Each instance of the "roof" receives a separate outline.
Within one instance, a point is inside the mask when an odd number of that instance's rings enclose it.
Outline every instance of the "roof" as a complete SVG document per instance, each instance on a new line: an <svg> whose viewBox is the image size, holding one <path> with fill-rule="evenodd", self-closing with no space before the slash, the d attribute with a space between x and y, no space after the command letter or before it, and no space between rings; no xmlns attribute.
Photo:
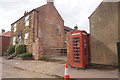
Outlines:
<svg viewBox="0 0 120 80"><path fill-rule="evenodd" d="M0 36L10 37L11 32L9 31L7 32L1 33Z"/></svg>
<svg viewBox="0 0 120 80"><path fill-rule="evenodd" d="M29 14L33 11L35 11L35 9L32 10L20 18L16 21L11 24L12 25L17 22L21 19Z"/></svg>
<svg viewBox="0 0 120 80"><path fill-rule="evenodd" d="M42 8L46 6L48 4L44 4L46 5L43 5L39 7L35 8L23 16L13 23L11 25L15 24L17 22L21 19L29 14L34 11L38 11L39 8ZM58 11L57 12L63 21L65 21L63 19L58 12ZM56 8L54 7L56 10L57 10Z"/></svg>
<svg viewBox="0 0 120 80"><path fill-rule="evenodd" d="M64 25L64 30L68 31L72 31L73 29L69 27L65 26Z"/></svg>

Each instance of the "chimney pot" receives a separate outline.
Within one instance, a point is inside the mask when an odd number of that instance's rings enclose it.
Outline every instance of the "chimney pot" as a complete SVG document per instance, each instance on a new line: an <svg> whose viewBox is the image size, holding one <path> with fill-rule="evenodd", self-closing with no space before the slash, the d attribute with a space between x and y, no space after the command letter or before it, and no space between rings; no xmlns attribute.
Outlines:
<svg viewBox="0 0 120 80"><path fill-rule="evenodd" d="M26 15L26 11L25 10L24 15Z"/></svg>
<svg viewBox="0 0 120 80"><path fill-rule="evenodd" d="M6 30L2 29L1 33L4 33L5 31Z"/></svg>
<svg viewBox="0 0 120 80"><path fill-rule="evenodd" d="M54 4L54 0L47 0L47 4Z"/></svg>

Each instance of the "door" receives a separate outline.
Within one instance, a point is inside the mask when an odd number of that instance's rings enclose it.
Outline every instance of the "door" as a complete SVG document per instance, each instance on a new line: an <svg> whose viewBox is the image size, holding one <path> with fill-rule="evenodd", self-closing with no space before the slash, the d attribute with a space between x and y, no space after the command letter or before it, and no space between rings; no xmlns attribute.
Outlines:
<svg viewBox="0 0 120 80"><path fill-rule="evenodd" d="M84 66L83 64L84 67L88 65L88 43L87 34L84 33L83 36L83 41L84 45L83 43L84 48L83 46L84 50L83 48L83 53L84 59L83 57Z"/></svg>
<svg viewBox="0 0 120 80"><path fill-rule="evenodd" d="M77 67L81 67L81 61L80 48L80 35L81 34L72 36L71 41L71 46L72 44L71 49L71 59L72 63L71 66Z"/></svg>

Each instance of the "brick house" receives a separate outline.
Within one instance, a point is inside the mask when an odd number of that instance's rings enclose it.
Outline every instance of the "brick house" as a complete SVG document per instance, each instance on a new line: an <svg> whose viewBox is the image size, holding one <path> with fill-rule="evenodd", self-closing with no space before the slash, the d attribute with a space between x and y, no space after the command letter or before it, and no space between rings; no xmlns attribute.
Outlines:
<svg viewBox="0 0 120 80"><path fill-rule="evenodd" d="M98 64L113 65L118 65L118 61L117 48L117 41L120 41L120 37L119 36L120 32L119 29L120 31L118 24L120 24L118 19L119 19L120 15L119 17L120 7L120 2L102 2L92 14L89 18L90 24L90 44L91 58L91 62L94 63Z"/></svg>
<svg viewBox="0 0 120 80"><path fill-rule="evenodd" d="M1 48L0 52L0 56L3 55L3 54L7 49L9 45L10 41L10 31L5 32L5 30L3 28L0 35L0 50Z"/></svg>
<svg viewBox="0 0 120 80"><path fill-rule="evenodd" d="M17 43L22 43L26 44L27 50L27 52L29 52L33 53L33 58L38 60L39 59L45 56L57 55L56 54L56 50L54 49L60 49L65 48L65 36L64 25L64 21L56 9L54 5L54 4L53 0L47 0L47 4L44 5L40 7L36 8L29 12L25 12L23 17L22 17L15 22L11 24L11 44L15 45L17 41ZM51 52L53 53L48 53Z"/></svg>

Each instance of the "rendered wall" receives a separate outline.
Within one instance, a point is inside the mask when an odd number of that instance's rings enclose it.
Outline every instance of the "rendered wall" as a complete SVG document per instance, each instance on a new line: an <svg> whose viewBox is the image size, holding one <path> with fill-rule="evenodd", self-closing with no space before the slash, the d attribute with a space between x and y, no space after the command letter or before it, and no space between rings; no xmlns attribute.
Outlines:
<svg viewBox="0 0 120 80"><path fill-rule="evenodd" d="M116 46L118 39L118 3L116 2L103 2L92 15L91 17L90 15L90 44L91 58L91 62L94 63L99 64L112 65L116 65L118 64L117 49L117 44Z"/></svg>

